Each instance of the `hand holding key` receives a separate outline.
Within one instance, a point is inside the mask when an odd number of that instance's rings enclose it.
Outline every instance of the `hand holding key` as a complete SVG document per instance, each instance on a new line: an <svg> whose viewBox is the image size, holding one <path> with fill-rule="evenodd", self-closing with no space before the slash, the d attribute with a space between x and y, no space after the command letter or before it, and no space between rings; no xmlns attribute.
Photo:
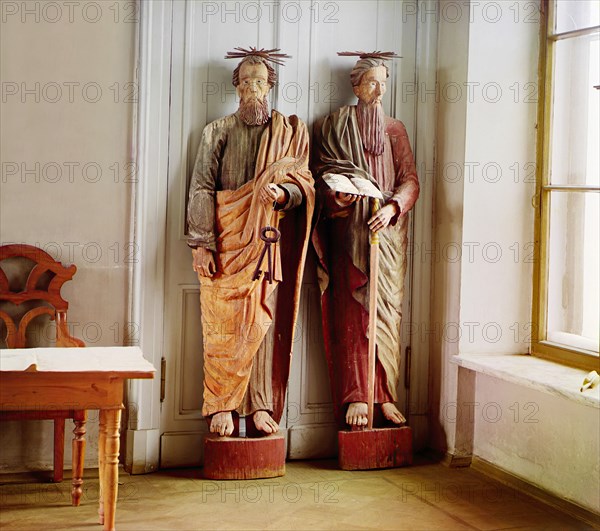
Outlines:
<svg viewBox="0 0 600 531"><path fill-rule="evenodd" d="M271 249L271 244L275 244L279 241L281 234L279 230L270 226L262 227L260 238L266 243L260 255L253 275L252 280L259 280L260 276L263 272L260 268L264 259L265 254L267 254L267 271L265 271L265 277L272 285L275 266L273 260L274 258ZM273 233L273 236L268 236L269 231Z"/></svg>
<svg viewBox="0 0 600 531"><path fill-rule="evenodd" d="M273 203L284 204L286 197L286 195L283 189L275 184L271 183L264 186L260 191L260 200L263 205L272 205Z"/></svg>

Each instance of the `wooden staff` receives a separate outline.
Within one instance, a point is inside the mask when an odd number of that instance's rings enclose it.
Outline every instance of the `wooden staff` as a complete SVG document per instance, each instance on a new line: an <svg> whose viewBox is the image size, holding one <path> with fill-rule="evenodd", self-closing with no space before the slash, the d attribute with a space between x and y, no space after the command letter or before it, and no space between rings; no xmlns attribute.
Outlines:
<svg viewBox="0 0 600 531"><path fill-rule="evenodd" d="M370 264L369 287L369 332L368 355L368 420L367 429L373 429L375 381L376 351L377 304L378 284L379 254L379 238L378 233L372 231L370 241ZM374 215L379 209L379 199L373 198L371 215Z"/></svg>

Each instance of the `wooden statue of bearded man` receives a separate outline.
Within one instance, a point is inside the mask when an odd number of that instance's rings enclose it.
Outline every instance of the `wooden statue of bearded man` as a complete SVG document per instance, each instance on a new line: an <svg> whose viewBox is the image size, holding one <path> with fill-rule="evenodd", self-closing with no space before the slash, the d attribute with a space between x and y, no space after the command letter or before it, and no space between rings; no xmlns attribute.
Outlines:
<svg viewBox="0 0 600 531"><path fill-rule="evenodd" d="M320 213L313 240L319 259L319 279L322 295L322 309L324 333L336 418L341 425L366 426L368 422L367 400L368 392L367 384L369 301L369 231L379 233L379 261L376 338L377 342L374 397L375 407L374 420L380 419L379 426L387 424L400 425L406 420L396 406L401 356L400 334L403 291L407 260L407 243L408 215L419 194L419 185L412 152L406 130L401 121L384 115L382 101L389 73L385 61L396 55L389 52L357 53L344 52L339 55L360 55L350 77L354 92L358 99L357 105L342 107L315 125L313 170L320 199ZM321 179L328 173L370 179L384 195L383 207L373 215L368 198L333 191Z"/></svg>
<svg viewBox="0 0 600 531"><path fill-rule="evenodd" d="M313 181L308 167L309 141L306 125L296 116L287 117L274 110L269 114L267 97L277 78L271 63L281 64L282 55L275 50L238 49L228 53L227 58L243 58L233 73L233 82L240 100L237 112L208 124L203 131L189 191L188 216L189 234L188 245L193 248L193 267L199 276L204 355L203 415L210 421L210 431L223 436L234 435L234 415L246 416L247 432L261 435L275 433L282 413L289 370L294 328L298 310L299 294L314 202ZM270 227L269 235L281 232L280 243L271 244L271 273L252 280L266 243L261 238L261 228ZM261 271L267 271L267 264L263 261Z"/></svg>

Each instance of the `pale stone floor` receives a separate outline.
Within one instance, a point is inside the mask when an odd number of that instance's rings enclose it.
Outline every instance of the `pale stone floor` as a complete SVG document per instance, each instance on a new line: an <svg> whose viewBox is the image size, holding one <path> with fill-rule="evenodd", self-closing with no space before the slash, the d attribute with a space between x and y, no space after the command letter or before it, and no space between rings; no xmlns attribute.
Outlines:
<svg viewBox="0 0 600 531"><path fill-rule="evenodd" d="M117 530L169 530L226 529L289 530L351 529L400 530L576 530L593 528L551 507L507 487L471 469L452 469L420 459L413 466L399 469L354 472L338 471L336 461L303 461L287 462L286 476L269 480L216 482L202 479L201 469L165 470L152 474L131 476L121 470L117 514ZM77 508L70 506L70 483L68 474L62 484L43 483L33 475L0 475L0 529L50 529L101 530L97 523L98 470L86 470L82 505Z"/></svg>

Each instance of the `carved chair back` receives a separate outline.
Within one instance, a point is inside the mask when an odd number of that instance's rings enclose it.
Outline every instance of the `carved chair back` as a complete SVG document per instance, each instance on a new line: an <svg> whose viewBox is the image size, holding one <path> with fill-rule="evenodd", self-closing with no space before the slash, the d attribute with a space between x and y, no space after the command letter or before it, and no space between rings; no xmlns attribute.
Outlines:
<svg viewBox="0 0 600 531"><path fill-rule="evenodd" d="M46 252L34 246L23 244L13 244L0 247L0 301L8 301L18 306L31 301L40 301L41 305L36 306L24 313L16 323L14 317L4 310L0 310L0 317L4 322L7 330L6 341L8 348L27 348L27 328L36 317L47 314L56 322L56 347L80 347L85 346L83 341L70 335L67 320L68 302L61 297L61 289L64 283L72 279L77 269L75 265L66 266L55 260ZM3 267L3 263L9 258L25 258L34 263L27 277L25 284L19 292L11 290L9 279ZM50 282L45 282L50 275Z"/></svg>

